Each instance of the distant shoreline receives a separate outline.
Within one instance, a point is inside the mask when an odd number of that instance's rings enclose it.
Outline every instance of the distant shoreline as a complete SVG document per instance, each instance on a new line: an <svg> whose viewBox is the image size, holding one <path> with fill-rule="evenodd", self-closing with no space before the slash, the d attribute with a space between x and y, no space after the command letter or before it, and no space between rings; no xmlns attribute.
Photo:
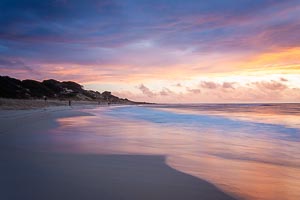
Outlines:
<svg viewBox="0 0 300 200"><path fill-rule="evenodd" d="M0 98L0 110L22 110L35 109L51 107L56 106L64 106L69 107L69 99L64 100L52 99L47 99L46 101L42 99L18 99ZM109 104L106 102L91 101L77 100L71 100L71 106L78 106L91 105L95 106L116 105L130 105L147 104L145 103L113 103Z"/></svg>

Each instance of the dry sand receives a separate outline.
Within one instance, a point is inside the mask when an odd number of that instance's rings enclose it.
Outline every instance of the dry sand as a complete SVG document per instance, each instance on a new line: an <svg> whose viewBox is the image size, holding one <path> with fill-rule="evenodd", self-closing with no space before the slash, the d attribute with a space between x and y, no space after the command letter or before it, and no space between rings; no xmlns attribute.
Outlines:
<svg viewBox="0 0 300 200"><path fill-rule="evenodd" d="M55 120L62 117L88 115L90 114L67 107L50 107L46 109L22 110L0 110L0 199L7 200L77 200L88 199L119 200L132 200L136 199L141 200L197 200L201 199L210 200L233 200L233 198L224 193L213 185L205 181L175 170L166 165L164 155L153 156L145 155L111 155L85 154L41 151L38 146L18 146L16 138L26 140L26 136L34 137L33 133L38 134L48 129L57 127L58 125Z"/></svg>
<svg viewBox="0 0 300 200"><path fill-rule="evenodd" d="M56 106L68 106L68 100L57 100L49 99L46 101L42 99L10 99L0 98L0 110L22 110L29 109L44 108ZM94 101L74 101L73 99L72 104L72 106L92 105L98 105L98 102ZM105 103L103 103L103 105L108 105Z"/></svg>

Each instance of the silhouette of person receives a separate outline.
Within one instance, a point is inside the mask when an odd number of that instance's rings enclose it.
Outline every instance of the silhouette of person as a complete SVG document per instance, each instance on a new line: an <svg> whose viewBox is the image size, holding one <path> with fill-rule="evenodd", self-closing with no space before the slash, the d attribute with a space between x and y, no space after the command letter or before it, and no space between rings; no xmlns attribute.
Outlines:
<svg viewBox="0 0 300 200"><path fill-rule="evenodd" d="M46 96L42 97L44 98L45 106L47 106L47 97Z"/></svg>

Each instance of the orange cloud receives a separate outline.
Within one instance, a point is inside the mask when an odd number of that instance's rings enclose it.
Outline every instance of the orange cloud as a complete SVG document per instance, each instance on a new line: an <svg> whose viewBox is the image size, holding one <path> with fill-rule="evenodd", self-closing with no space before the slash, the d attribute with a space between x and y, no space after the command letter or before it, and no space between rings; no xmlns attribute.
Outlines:
<svg viewBox="0 0 300 200"><path fill-rule="evenodd" d="M239 63L237 67L239 68L250 69L254 70L258 69L261 71L269 71L273 72L278 71L288 73L300 72L300 47L294 47L296 48L279 49L275 51L271 52L265 52L251 57Z"/></svg>

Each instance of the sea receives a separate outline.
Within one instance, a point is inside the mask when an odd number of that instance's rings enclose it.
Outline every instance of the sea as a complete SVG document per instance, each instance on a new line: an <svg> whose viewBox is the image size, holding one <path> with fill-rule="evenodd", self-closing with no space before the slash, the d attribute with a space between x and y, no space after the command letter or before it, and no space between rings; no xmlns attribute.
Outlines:
<svg viewBox="0 0 300 200"><path fill-rule="evenodd" d="M90 116L69 117L58 119L59 126L46 132L47 137L40 138L39 144L43 145L43 140L52 141L50 146L53 150L103 154L157 155L164 155L166 164L177 170L208 181L225 192L241 199L257 200L300 200L300 104L151 104L145 105L112 106L81 110L91 114Z"/></svg>

